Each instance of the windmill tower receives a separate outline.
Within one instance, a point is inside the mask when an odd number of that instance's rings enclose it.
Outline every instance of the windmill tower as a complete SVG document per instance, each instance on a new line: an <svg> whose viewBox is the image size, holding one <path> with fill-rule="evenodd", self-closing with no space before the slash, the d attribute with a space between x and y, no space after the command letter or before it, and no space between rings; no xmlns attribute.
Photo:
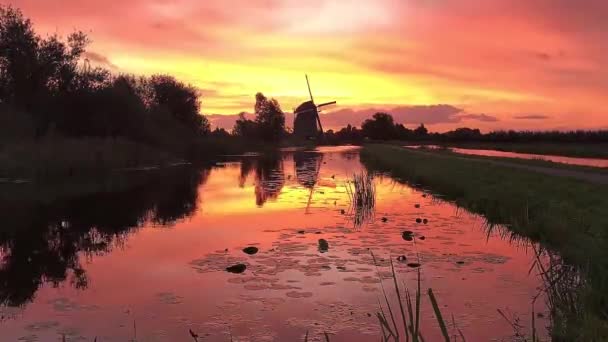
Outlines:
<svg viewBox="0 0 608 342"><path fill-rule="evenodd" d="M323 134L323 130L319 114L320 108L329 105L336 104L336 101L333 101L316 105L313 98L307 74L305 75L310 97L310 101L307 101L299 105L294 112L294 135L299 138L304 139L315 139Z"/></svg>

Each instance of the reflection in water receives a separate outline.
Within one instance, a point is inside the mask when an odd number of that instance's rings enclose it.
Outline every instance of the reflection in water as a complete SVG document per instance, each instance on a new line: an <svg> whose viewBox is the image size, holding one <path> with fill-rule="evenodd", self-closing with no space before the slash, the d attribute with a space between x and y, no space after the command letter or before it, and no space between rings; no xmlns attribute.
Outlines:
<svg viewBox="0 0 608 342"><path fill-rule="evenodd" d="M497 308L510 308L521 314L522 322L530 322L530 302L543 282L528 275L533 255L481 227L482 218L381 175L374 177L377 215L383 219L367 223L365 229L354 229L346 212L351 204L344 187L354 174L365 172L357 153L335 150L316 154L290 152L263 158L248 156L203 174L185 173L151 179L127 190L44 203L40 200L15 204L0 202L2 223L15 228L0 234L2 261L0 265L0 301L12 305L29 303L18 308L0 307L0 318L5 312L15 318L0 322L1 340L29 340L52 341L65 332L68 340L133 341L133 322L137 322L137 341L179 341L189 339L188 330L205 335L205 341L221 342L230 340L229 333L237 341L303 341L306 330L310 340L321 339L326 331L334 342L359 342L376 340L380 333L376 315L381 285L391 286L389 258L402 258L394 266L400 280L412 290L418 273L407 264L419 263L422 289L434 288L446 315L452 315L469 341L507 340L513 331L496 312ZM442 340L433 317L432 306L423 296L420 325L427 341ZM536 310L549 316L539 299ZM545 327L546 319L538 318L536 327ZM196 209L200 198L205 200L204 210ZM379 258L378 266L372 260L370 250ZM410 231L411 242L403 239L405 231ZM166 223L173 229L158 229Z"/></svg>
<svg viewBox="0 0 608 342"><path fill-rule="evenodd" d="M323 160L323 154L312 151L298 151L293 154L297 182L306 188L311 189L316 185Z"/></svg>
<svg viewBox="0 0 608 342"><path fill-rule="evenodd" d="M308 213L314 192L314 188L317 183L323 159L323 155L317 152L311 151L296 151L293 156L294 162L294 166L297 182L305 188L310 190L306 206L306 210Z"/></svg>
<svg viewBox="0 0 608 342"><path fill-rule="evenodd" d="M255 178L255 191L256 205L261 208L269 200L276 200L282 189L285 183L285 177L283 169L283 164L282 155L273 153L257 156L245 157L241 163L241 167L239 179L239 187L243 188L249 175L253 173Z"/></svg>
<svg viewBox="0 0 608 342"><path fill-rule="evenodd" d="M208 170L201 171L188 168L181 168L172 170L135 187L120 192L102 193L55 201L51 203L37 202L34 198L29 202L15 204L0 202L0 217L4 225L11 228L7 231L2 231L0 235L0 305L20 306L32 300L37 290L45 283L49 283L55 287L66 280L77 289L87 288L89 280L79 257L79 252L88 257L108 253L116 246L122 246L130 233L148 222L155 224L168 225L193 214L196 210L198 199L198 186L206 181ZM19 211L28 215L18 215Z"/></svg>

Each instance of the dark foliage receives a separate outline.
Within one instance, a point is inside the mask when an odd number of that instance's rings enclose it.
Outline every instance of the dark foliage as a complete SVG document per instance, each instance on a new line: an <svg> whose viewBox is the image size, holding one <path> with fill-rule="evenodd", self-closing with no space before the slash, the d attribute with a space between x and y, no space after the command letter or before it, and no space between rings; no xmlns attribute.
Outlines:
<svg viewBox="0 0 608 342"><path fill-rule="evenodd" d="M395 122L390 114L379 112L363 122L360 130L350 125L338 131L328 130L325 135L326 142L331 144L350 143L361 143L364 139L379 140L428 141L440 143L481 142L498 143L538 143L542 142L559 143L603 143L608 142L608 131L604 130L590 131L579 130L575 131L495 131L483 134L480 130L465 127L442 133L431 132L422 124L413 130Z"/></svg>
<svg viewBox="0 0 608 342"><path fill-rule="evenodd" d="M259 135L263 140L271 142L277 142L285 135L285 116L281 109L277 99L268 99L261 93L256 93L255 114L255 121L258 127Z"/></svg>
<svg viewBox="0 0 608 342"><path fill-rule="evenodd" d="M193 86L185 84L168 75L157 75L147 78L138 78L128 75L114 75L102 68L91 68L83 58L89 39L83 32L74 32L64 39L56 35L43 38L34 31L32 22L17 9L10 7L0 7L0 103L4 111L8 108L30 118L34 127L32 138L36 139L50 135L60 135L66 137L121 137L159 147L183 155L194 146L200 144L200 139L209 133L210 127L205 116L200 115L200 94Z"/></svg>

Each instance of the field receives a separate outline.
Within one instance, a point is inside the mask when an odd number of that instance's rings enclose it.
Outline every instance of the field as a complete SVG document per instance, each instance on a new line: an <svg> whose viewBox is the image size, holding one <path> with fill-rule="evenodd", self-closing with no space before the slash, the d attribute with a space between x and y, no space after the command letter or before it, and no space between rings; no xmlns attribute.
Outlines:
<svg viewBox="0 0 608 342"><path fill-rule="evenodd" d="M542 248L558 252L564 262L569 265L575 265L582 277L578 287L572 290L575 300L555 301L553 317L555 322L553 336L559 340L596 340L608 337L608 327L605 310L608 290L608 241L606 233L608 221L604 211L608 206L608 187L565 177L552 176L518 168L512 168L478 159L462 158L455 155L415 151L387 145L367 145L362 152L362 160L369 168L387 172L404 181L429 190L474 212L484 215L491 224L506 224L513 233L513 239L525 237L538 242Z"/></svg>

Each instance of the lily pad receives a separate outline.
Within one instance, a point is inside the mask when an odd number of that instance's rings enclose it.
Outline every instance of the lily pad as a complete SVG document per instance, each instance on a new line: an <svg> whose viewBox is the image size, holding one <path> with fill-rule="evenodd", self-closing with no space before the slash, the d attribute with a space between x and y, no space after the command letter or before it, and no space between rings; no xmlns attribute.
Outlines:
<svg viewBox="0 0 608 342"><path fill-rule="evenodd" d="M318 246L319 252L323 253L327 252L329 248L329 244L327 240L323 239L319 239L318 242Z"/></svg>
<svg viewBox="0 0 608 342"><path fill-rule="evenodd" d="M226 270L227 272L239 274L244 272L246 270L247 266L244 264L235 264L237 265L230 266L226 268Z"/></svg>
<svg viewBox="0 0 608 342"><path fill-rule="evenodd" d="M402 234L402 238L407 241L411 241L413 240L413 236L414 232L412 231L404 231Z"/></svg>
<svg viewBox="0 0 608 342"><path fill-rule="evenodd" d="M258 253L259 249L256 247L251 246L243 249L243 252L249 255L253 255L257 253Z"/></svg>

